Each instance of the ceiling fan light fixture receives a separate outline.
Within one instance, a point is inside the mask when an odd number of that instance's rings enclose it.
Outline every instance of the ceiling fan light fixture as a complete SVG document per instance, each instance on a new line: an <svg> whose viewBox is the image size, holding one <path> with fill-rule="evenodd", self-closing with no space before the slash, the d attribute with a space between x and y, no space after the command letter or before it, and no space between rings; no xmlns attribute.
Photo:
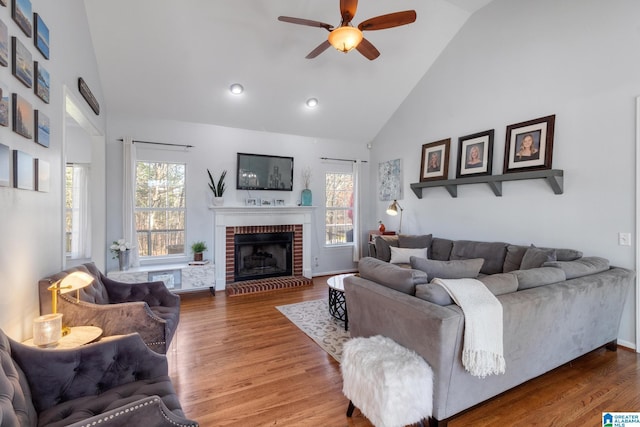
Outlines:
<svg viewBox="0 0 640 427"><path fill-rule="evenodd" d="M235 95L239 95L243 93L244 89L242 85L238 83L235 83L231 85L229 89L231 93Z"/></svg>
<svg viewBox="0 0 640 427"><path fill-rule="evenodd" d="M335 29L329 33L328 38L329 43L336 49L345 53L357 47L363 38L362 32L357 28L350 26L342 26Z"/></svg>

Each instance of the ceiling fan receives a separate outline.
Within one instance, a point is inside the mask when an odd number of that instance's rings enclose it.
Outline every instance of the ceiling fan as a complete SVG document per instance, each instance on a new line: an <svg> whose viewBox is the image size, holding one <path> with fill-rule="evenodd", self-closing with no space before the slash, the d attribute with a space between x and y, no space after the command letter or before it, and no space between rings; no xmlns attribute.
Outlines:
<svg viewBox="0 0 640 427"><path fill-rule="evenodd" d="M357 28L352 26L351 22L355 15L358 4L358 0L340 0L341 24L336 28L329 24L313 20L284 16L279 16L278 21L326 29L329 33L328 38L309 53L306 58L311 59L316 57L331 46L345 53L355 48L364 56L370 60L376 59L381 53L363 36L362 31L378 30L391 28L412 23L417 19L415 10L402 11L370 18L360 23Z"/></svg>

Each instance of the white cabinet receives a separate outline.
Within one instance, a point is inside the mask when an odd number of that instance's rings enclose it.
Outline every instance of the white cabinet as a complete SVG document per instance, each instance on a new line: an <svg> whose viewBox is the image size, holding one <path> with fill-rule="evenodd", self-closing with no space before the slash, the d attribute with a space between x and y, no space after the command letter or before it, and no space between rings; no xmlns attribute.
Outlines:
<svg viewBox="0 0 640 427"><path fill-rule="evenodd" d="M127 283L133 283L153 281L163 281L169 290L175 292L180 292L198 290L203 290L209 288L212 292L215 288L215 270L213 264L201 265L175 264L168 265L156 265L132 268L125 271L111 271L106 275L111 279Z"/></svg>

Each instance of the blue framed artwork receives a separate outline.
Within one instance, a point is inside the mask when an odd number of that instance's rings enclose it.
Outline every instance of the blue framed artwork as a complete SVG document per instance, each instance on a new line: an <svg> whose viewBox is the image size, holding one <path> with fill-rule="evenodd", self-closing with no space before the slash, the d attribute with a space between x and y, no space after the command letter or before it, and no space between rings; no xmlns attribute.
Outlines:
<svg viewBox="0 0 640 427"><path fill-rule="evenodd" d="M34 160L32 156L19 150L13 150L13 168L14 188L29 190L35 190L35 181Z"/></svg>
<svg viewBox="0 0 640 427"><path fill-rule="evenodd" d="M32 5L30 0L12 0L12 18L18 25L27 37L32 37L32 30L33 26L32 21Z"/></svg>
<svg viewBox="0 0 640 427"><path fill-rule="evenodd" d="M12 74L26 86L30 88L33 86L33 62L31 53L17 37L12 37L13 56L12 67Z"/></svg>
<svg viewBox="0 0 640 427"><path fill-rule="evenodd" d="M50 166L49 162L36 158L35 160L36 186L35 190L41 192L50 192Z"/></svg>
<svg viewBox="0 0 640 427"><path fill-rule="evenodd" d="M5 187L11 186L10 185L11 157L11 152L10 147L0 143L0 186Z"/></svg>
<svg viewBox="0 0 640 427"><path fill-rule="evenodd" d="M34 137L35 142L43 146L48 148L50 144L50 122L49 117L39 110L35 110L35 119L36 127Z"/></svg>
<svg viewBox="0 0 640 427"><path fill-rule="evenodd" d="M18 94L13 93L13 131L23 136L28 139L33 139L34 123L33 110L31 104Z"/></svg>
<svg viewBox="0 0 640 427"><path fill-rule="evenodd" d="M48 104L50 100L50 76L48 71L36 60L34 64L35 74L35 78L34 91L37 96L43 101Z"/></svg>
<svg viewBox="0 0 640 427"><path fill-rule="evenodd" d="M49 30L45 23L39 14L35 13L34 15L35 31L34 43L36 47L46 59L49 59Z"/></svg>
<svg viewBox="0 0 640 427"><path fill-rule="evenodd" d="M9 41L8 28L6 24L0 19L0 65L7 67L9 63Z"/></svg>

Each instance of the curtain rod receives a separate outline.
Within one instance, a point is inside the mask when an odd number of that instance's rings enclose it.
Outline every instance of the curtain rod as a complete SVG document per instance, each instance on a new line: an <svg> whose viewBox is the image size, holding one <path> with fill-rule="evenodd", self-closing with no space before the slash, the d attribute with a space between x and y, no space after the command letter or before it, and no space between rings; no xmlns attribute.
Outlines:
<svg viewBox="0 0 640 427"><path fill-rule="evenodd" d="M319 158L322 160L342 161L349 162L353 162L354 164L358 160L346 159L330 158L324 157ZM362 163L367 163L369 162L365 160L361 160Z"/></svg>
<svg viewBox="0 0 640 427"><path fill-rule="evenodd" d="M169 143L165 143L146 141L136 140L132 140L132 142L137 143L151 144L156 145L171 146L175 146L189 148L195 147L193 145L181 144ZM121 142L125 141L121 138L117 140Z"/></svg>

